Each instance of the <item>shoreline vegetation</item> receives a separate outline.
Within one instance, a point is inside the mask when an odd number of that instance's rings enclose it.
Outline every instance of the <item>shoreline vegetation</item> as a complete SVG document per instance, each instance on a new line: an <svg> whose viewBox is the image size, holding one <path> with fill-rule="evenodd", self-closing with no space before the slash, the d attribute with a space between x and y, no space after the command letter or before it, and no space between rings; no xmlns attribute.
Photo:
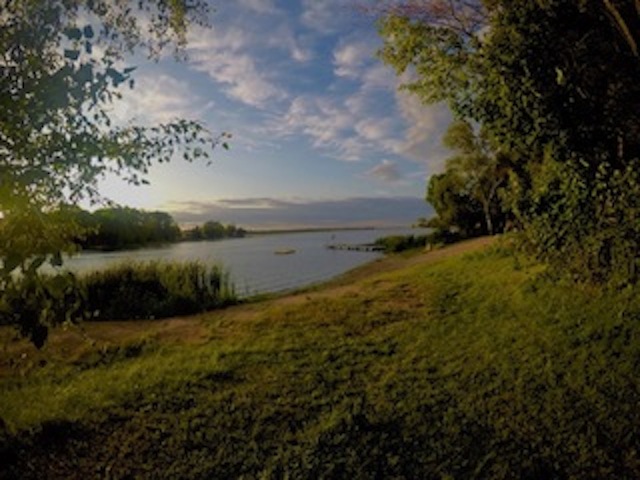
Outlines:
<svg viewBox="0 0 640 480"><path fill-rule="evenodd" d="M247 230L247 235L264 235L285 234L302 233L325 232L354 231L371 230L383 230L386 228L394 228L392 227L359 226L350 226L341 227L325 227L283 228L265 229Z"/></svg>
<svg viewBox="0 0 640 480"><path fill-rule="evenodd" d="M69 324L90 320L95 321L157 319L198 313L224 307L238 302L234 287L229 280L229 275L217 266L207 266L197 261L185 262L171 262L151 261L143 262L123 263L78 275L65 271L52 274L43 273L36 276L18 276L9 281L0 295L0 325L15 326L20 324L17 319L32 319L40 324L39 329L27 323L26 328L18 328L17 332L31 341L37 348L42 348L51 330L63 319Z"/></svg>
<svg viewBox="0 0 640 480"><path fill-rule="evenodd" d="M148 211L125 207L110 207L90 212L77 208L71 208L73 220L86 233L76 239L76 244L80 249L88 251L115 251L129 249L136 249L187 241L218 240L251 236L299 233L376 230L384 230L391 227L360 226L302 227L263 229L247 229L231 224L223 224L219 221L209 220L200 225L194 225L187 228L181 228L169 213L158 211Z"/></svg>
<svg viewBox="0 0 640 480"><path fill-rule="evenodd" d="M75 239L75 243L81 250L98 251L115 251L127 249L135 249L184 241L218 240L228 238L241 238L247 235L246 230L230 223L226 225L212 220L182 230L171 215L165 212L157 211L148 211L125 207L104 208L91 212L75 207L70 209L70 214L75 222L84 233Z"/></svg>
<svg viewBox="0 0 640 480"><path fill-rule="evenodd" d="M91 320L97 321L159 319L209 311L240 302L229 275L218 266L208 266L196 261L187 262L145 261L118 264L98 270L77 274L64 269L50 273L38 273L35 277L28 275L16 276L7 282L0 296L0 325L20 325L18 332L31 340L36 347L42 348L50 331L64 319L68 324ZM388 253L395 253L408 249L422 247L435 236L408 236L380 237L375 244L365 246L349 245L344 247L350 249L374 249ZM216 222L206 222L202 230L208 239L219 238L226 232L239 232L235 227L227 228ZM148 213L126 208L124 214L129 217L147 218L147 215L155 219L165 215L158 212ZM276 250L276 254L295 253L292 249ZM99 211L95 217L106 215L105 211ZM115 210L109 210L108 215L114 214ZM132 223L124 221L121 226ZM337 248L334 244L326 248Z"/></svg>
<svg viewBox="0 0 640 480"><path fill-rule="evenodd" d="M618 291L581 286L552 277L547 267L514 250L509 240L484 237L426 252L415 250L381 258L329 282L289 294L271 296L213 312L152 322L89 322L52 333L46 347L38 351L25 341L14 341L8 327L0 328L4 351L0 365L0 478L57 478L87 476L193 478L347 478L474 478L637 478L640 474L636 440L639 434L637 361L640 357L640 297L636 289Z"/></svg>

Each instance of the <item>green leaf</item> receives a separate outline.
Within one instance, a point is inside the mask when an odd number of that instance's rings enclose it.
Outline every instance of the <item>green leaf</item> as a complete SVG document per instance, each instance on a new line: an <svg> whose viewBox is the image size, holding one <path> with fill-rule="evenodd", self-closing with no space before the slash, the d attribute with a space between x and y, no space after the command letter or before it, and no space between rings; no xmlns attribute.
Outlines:
<svg viewBox="0 0 640 480"><path fill-rule="evenodd" d="M117 86L126 80L126 78L123 74L116 70L112 68L108 68L106 71L107 75L112 78L114 86Z"/></svg>
<svg viewBox="0 0 640 480"><path fill-rule="evenodd" d="M80 67L77 73L77 78L80 83L90 83L93 79L93 68L91 64L85 64Z"/></svg>
<svg viewBox="0 0 640 480"><path fill-rule="evenodd" d="M31 272L35 272L46 260L46 256L42 255L37 257L30 262L28 269Z"/></svg>
<svg viewBox="0 0 640 480"><path fill-rule="evenodd" d="M50 262L51 266L58 267L62 266L63 265L63 261L62 257L61 252L58 251L53 254L51 259Z"/></svg>
<svg viewBox="0 0 640 480"><path fill-rule="evenodd" d="M65 49L64 52L64 57L71 60L77 60L79 57L80 51L78 50Z"/></svg>
<svg viewBox="0 0 640 480"><path fill-rule="evenodd" d="M79 28L73 27L69 28L66 28L63 32L66 37L71 40L77 40L81 39L82 35L82 31Z"/></svg>
<svg viewBox="0 0 640 480"><path fill-rule="evenodd" d="M3 269L2 269L4 273L10 273L17 268L21 264L22 258L19 254L10 252L7 256L2 259L3 263Z"/></svg>
<svg viewBox="0 0 640 480"><path fill-rule="evenodd" d="M85 38L89 39L94 37L94 33L93 29L91 25L88 25L84 27L83 32Z"/></svg>

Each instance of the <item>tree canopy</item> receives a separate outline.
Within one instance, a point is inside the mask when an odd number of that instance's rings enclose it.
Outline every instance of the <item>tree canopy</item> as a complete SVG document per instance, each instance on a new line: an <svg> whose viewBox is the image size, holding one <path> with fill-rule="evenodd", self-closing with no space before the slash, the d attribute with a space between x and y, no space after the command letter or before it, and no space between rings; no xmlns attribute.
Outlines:
<svg viewBox="0 0 640 480"><path fill-rule="evenodd" d="M76 235L78 226L71 221L63 222L64 216L43 215L85 199L94 202L101 200L96 183L105 173L113 173L134 184L144 183L148 168L155 162L166 162L179 152L188 160L206 156L217 141L202 123L180 119L160 125L117 125L112 122L108 107L126 85L133 87L133 67L122 66L125 54L142 49L153 58L169 45L173 45L178 53L184 44L188 24L207 22L208 7L205 1L194 2L153 0L134 2L51 0L2 0L0 10L0 139L0 210L3 216L0 232L0 257L5 275L20 266L24 271L42 262L42 258L70 247L69 239Z"/></svg>
<svg viewBox="0 0 640 480"><path fill-rule="evenodd" d="M494 147L510 157L509 206L523 230L526 242L545 260L584 279L634 281L638 279L637 259L640 252L640 225L637 220L639 192L637 175L640 158L640 62L637 45L640 37L640 6L637 1L609 0L501 0L432 2L394 2L383 8L380 29L385 44L379 54L400 73L409 72L406 87L427 103L445 101L457 118L479 124Z"/></svg>
<svg viewBox="0 0 640 480"><path fill-rule="evenodd" d="M224 225L217 221L210 220L205 222L202 226L196 226L190 229L184 230L184 239L193 241L204 240L217 240L227 238L241 238L246 235L246 231L242 228L237 227L232 224Z"/></svg>
<svg viewBox="0 0 640 480"><path fill-rule="evenodd" d="M168 213L159 211L148 212L127 207L111 207L99 209L92 213L81 210L77 213L77 221L88 233L78 240L79 245L84 249L116 250L143 246L152 243L168 243L175 242L181 239L181 231L174 219Z"/></svg>
<svg viewBox="0 0 640 480"><path fill-rule="evenodd" d="M478 234L493 234L502 229L506 222L506 210L500 195L506 186L508 179L508 163L502 154L493 152L483 129L476 133L470 123L463 121L457 121L451 124L444 137L444 144L456 153L446 161L446 171L442 174L433 175L430 179L427 192L427 200L435 209L439 217L437 224L440 228L454 227L460 230L463 236L472 236Z"/></svg>
<svg viewBox="0 0 640 480"><path fill-rule="evenodd" d="M81 200L95 203L103 200L97 189L97 182L105 173L113 173L133 184L146 183L145 177L151 164L169 161L178 154L188 161L207 157L214 146L225 141L226 134L214 136L201 122L180 119L157 125L116 124L110 116L109 107L125 87L133 88L135 67L125 64L127 55L138 51L156 59L170 47L176 56L182 55L189 25L208 25L209 3L205 0L89 0L0 0L0 287L4 288L17 268L25 275L34 275L44 261L61 264L61 252L74 250L73 240L82 234L82 228L69 213L69 208Z"/></svg>

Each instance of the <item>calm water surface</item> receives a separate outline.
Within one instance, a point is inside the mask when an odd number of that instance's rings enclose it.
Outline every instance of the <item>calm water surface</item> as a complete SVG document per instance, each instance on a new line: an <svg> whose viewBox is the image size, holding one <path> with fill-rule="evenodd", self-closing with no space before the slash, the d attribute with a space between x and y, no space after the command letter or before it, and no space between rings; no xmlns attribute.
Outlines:
<svg viewBox="0 0 640 480"><path fill-rule="evenodd" d="M109 265L132 261L190 261L197 260L207 264L219 264L229 273L238 295L245 296L261 293L280 291L308 285L329 279L381 256L381 253L331 250L326 248L327 244L336 243L359 244L370 243L382 236L394 235L425 234L428 230L414 229L377 229L373 230L354 230L274 234L250 236L245 238L216 241L185 242L154 248L112 252L85 252L73 257L65 262L65 267L79 273L103 268ZM296 249L294 254L278 255L273 252L285 249Z"/></svg>

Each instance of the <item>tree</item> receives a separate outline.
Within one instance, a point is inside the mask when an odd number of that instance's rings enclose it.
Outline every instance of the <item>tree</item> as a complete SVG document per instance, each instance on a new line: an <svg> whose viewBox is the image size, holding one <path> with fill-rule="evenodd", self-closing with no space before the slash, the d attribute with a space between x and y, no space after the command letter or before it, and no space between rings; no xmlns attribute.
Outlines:
<svg viewBox="0 0 640 480"><path fill-rule="evenodd" d="M138 247L151 243L159 243L174 242L180 239L181 235L180 229L172 217L167 212L148 212L127 207L111 207L99 209L92 213L86 212L79 209L76 215L76 221L87 228L87 232L84 237L76 240L82 248L94 248L109 250Z"/></svg>
<svg viewBox="0 0 640 480"><path fill-rule="evenodd" d="M144 224L147 231L146 242L174 242L180 239L181 236L181 232L179 227L171 215L165 212L156 211L154 212L147 212L145 216Z"/></svg>
<svg viewBox="0 0 640 480"><path fill-rule="evenodd" d="M481 125L491 143L513 159L511 207L524 229L525 238L544 260L581 278L604 280L620 275L621 281L637 281L640 252L640 224L630 218L638 211L640 149L640 65L637 46L640 33L640 9L637 2L618 0L577 0L533 1L529 0L441 1L433 0L388 7L380 23L384 43L380 56L400 72L410 71L407 87L427 102L446 101L457 117Z"/></svg>
<svg viewBox="0 0 640 480"><path fill-rule="evenodd" d="M208 221L203 224L202 228L203 238L211 240L220 239L225 237L225 228L220 222L214 221Z"/></svg>
<svg viewBox="0 0 640 480"><path fill-rule="evenodd" d="M120 67L126 54L142 50L154 59L170 45L179 57L186 42L187 27L192 24L206 25L209 11L206 0L118 0L0 0L0 213L0 292L12 281L11 273L18 269L26 276L37 276L38 269L46 260L58 266L62 261L61 252L74 250L74 240L83 235L83 229L67 211L82 198L95 203L102 200L97 189L97 180L106 173L115 173L133 184L146 183L145 176L153 162L167 162L180 152L187 161L206 157L211 149L226 138L226 133L214 138L205 126L198 122L178 119L169 123L151 126L113 124L108 109L111 102L120 96L123 85L133 88L134 67ZM41 326L54 321L44 311L37 323Z"/></svg>
<svg viewBox="0 0 640 480"><path fill-rule="evenodd" d="M200 226L196 226L192 228L184 231L183 236L185 240L190 241L199 241L204 239L202 228Z"/></svg>
<svg viewBox="0 0 640 480"><path fill-rule="evenodd" d="M640 6L624 0L564 0L551 2L518 0L448 1L432 1L395 3L383 9L380 32L385 41L379 56L401 73L411 69L415 74L405 86L427 102L445 101L458 118L474 120L483 126L489 135L527 160L534 156L541 162L545 148L553 145L562 161L571 156L595 157L604 154L612 158L636 158L638 154L639 87L635 81L640 65L636 43L640 35Z"/></svg>
<svg viewBox="0 0 640 480"><path fill-rule="evenodd" d="M504 224L504 209L499 195L500 189L505 187L508 179L508 169L501 155L493 152L483 129L477 135L468 121L456 121L449 128L444 137L444 145L455 151L456 155L447 161L447 170L454 172L459 179L460 187L474 200L481 206L485 230L489 235L493 235L499 222Z"/></svg>
<svg viewBox="0 0 640 480"><path fill-rule="evenodd" d="M482 207L477 200L470 196L465 186L464 179L460 177L456 170L448 170L443 173L432 175L429 180L426 199L428 203L432 205L437 214L436 218L431 220L428 225L442 231L455 231L462 237L470 237L482 233L481 227L483 219Z"/></svg>
<svg viewBox="0 0 640 480"><path fill-rule="evenodd" d="M211 220L206 222L201 226L196 226L184 232L184 238L191 241L196 240L216 240L226 238L241 238L246 235L246 231L232 224L224 225L218 221Z"/></svg>
<svg viewBox="0 0 640 480"><path fill-rule="evenodd" d="M482 58L480 54L483 33L489 22L487 11L479 1L470 0L455 0L447 1L434 0L419 2L383 2L372 9L379 15L379 31L385 43L378 53L384 62L394 67L399 75L410 70L409 80L402 87L417 95L426 103L446 102L456 116L474 118L472 114L478 83L482 77Z"/></svg>

